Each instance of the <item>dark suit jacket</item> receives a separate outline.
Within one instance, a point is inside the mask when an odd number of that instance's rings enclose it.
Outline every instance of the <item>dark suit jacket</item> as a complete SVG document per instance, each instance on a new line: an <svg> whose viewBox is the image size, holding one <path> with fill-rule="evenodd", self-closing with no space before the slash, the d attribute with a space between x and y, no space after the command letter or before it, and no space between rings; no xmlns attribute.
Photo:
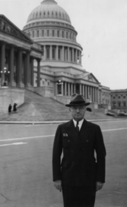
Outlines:
<svg viewBox="0 0 127 207"><path fill-rule="evenodd" d="M93 186L97 180L98 181L104 183L105 181L105 160L106 152L105 148L102 134L99 126L93 123L84 120L82 126L79 133L74 126L73 120L69 121L69 122L59 125L56 131L54 142L53 151L53 181L60 180L66 185L71 186L85 186L89 185Z"/></svg>

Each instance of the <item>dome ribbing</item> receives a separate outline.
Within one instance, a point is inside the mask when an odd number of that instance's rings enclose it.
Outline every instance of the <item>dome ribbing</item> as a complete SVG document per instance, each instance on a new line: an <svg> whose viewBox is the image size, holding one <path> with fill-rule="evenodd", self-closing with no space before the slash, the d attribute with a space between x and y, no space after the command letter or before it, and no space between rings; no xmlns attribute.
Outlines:
<svg viewBox="0 0 127 207"><path fill-rule="evenodd" d="M66 11L64 9L57 5L57 3L53 0L44 0L42 3L31 12L27 20L27 24L33 22L35 22L39 20L40 21L55 20L56 22L56 20L60 22L60 21L66 23L71 24L70 18Z"/></svg>

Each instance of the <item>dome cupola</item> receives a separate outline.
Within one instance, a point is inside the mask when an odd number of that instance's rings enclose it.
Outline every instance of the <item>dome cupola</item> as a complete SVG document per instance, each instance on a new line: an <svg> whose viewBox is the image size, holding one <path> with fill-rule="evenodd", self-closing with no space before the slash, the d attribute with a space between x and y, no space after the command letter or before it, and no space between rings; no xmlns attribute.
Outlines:
<svg viewBox="0 0 127 207"><path fill-rule="evenodd" d="M60 22L68 24L71 24L70 18L66 11L64 9L57 5L58 4L54 1L56 0L45 0L41 2L41 5L40 5L33 10L28 17L27 22L27 24L33 23L39 21L37 22L42 21L40 22L45 21L51 21Z"/></svg>

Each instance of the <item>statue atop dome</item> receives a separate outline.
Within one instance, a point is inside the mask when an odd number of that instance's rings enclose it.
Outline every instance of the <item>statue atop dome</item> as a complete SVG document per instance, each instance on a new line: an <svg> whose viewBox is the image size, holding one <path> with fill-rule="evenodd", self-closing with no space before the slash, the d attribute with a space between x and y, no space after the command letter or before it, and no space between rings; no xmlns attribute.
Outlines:
<svg viewBox="0 0 127 207"><path fill-rule="evenodd" d="M40 3L42 4L43 3L53 3L57 4L55 0L44 0Z"/></svg>

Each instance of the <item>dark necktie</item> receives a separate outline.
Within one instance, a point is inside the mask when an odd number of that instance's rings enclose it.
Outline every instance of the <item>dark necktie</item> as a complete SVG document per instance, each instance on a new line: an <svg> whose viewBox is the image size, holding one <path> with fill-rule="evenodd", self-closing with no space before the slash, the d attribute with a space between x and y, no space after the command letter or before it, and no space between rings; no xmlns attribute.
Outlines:
<svg viewBox="0 0 127 207"><path fill-rule="evenodd" d="M76 129L79 133L79 122L77 121L76 125Z"/></svg>

